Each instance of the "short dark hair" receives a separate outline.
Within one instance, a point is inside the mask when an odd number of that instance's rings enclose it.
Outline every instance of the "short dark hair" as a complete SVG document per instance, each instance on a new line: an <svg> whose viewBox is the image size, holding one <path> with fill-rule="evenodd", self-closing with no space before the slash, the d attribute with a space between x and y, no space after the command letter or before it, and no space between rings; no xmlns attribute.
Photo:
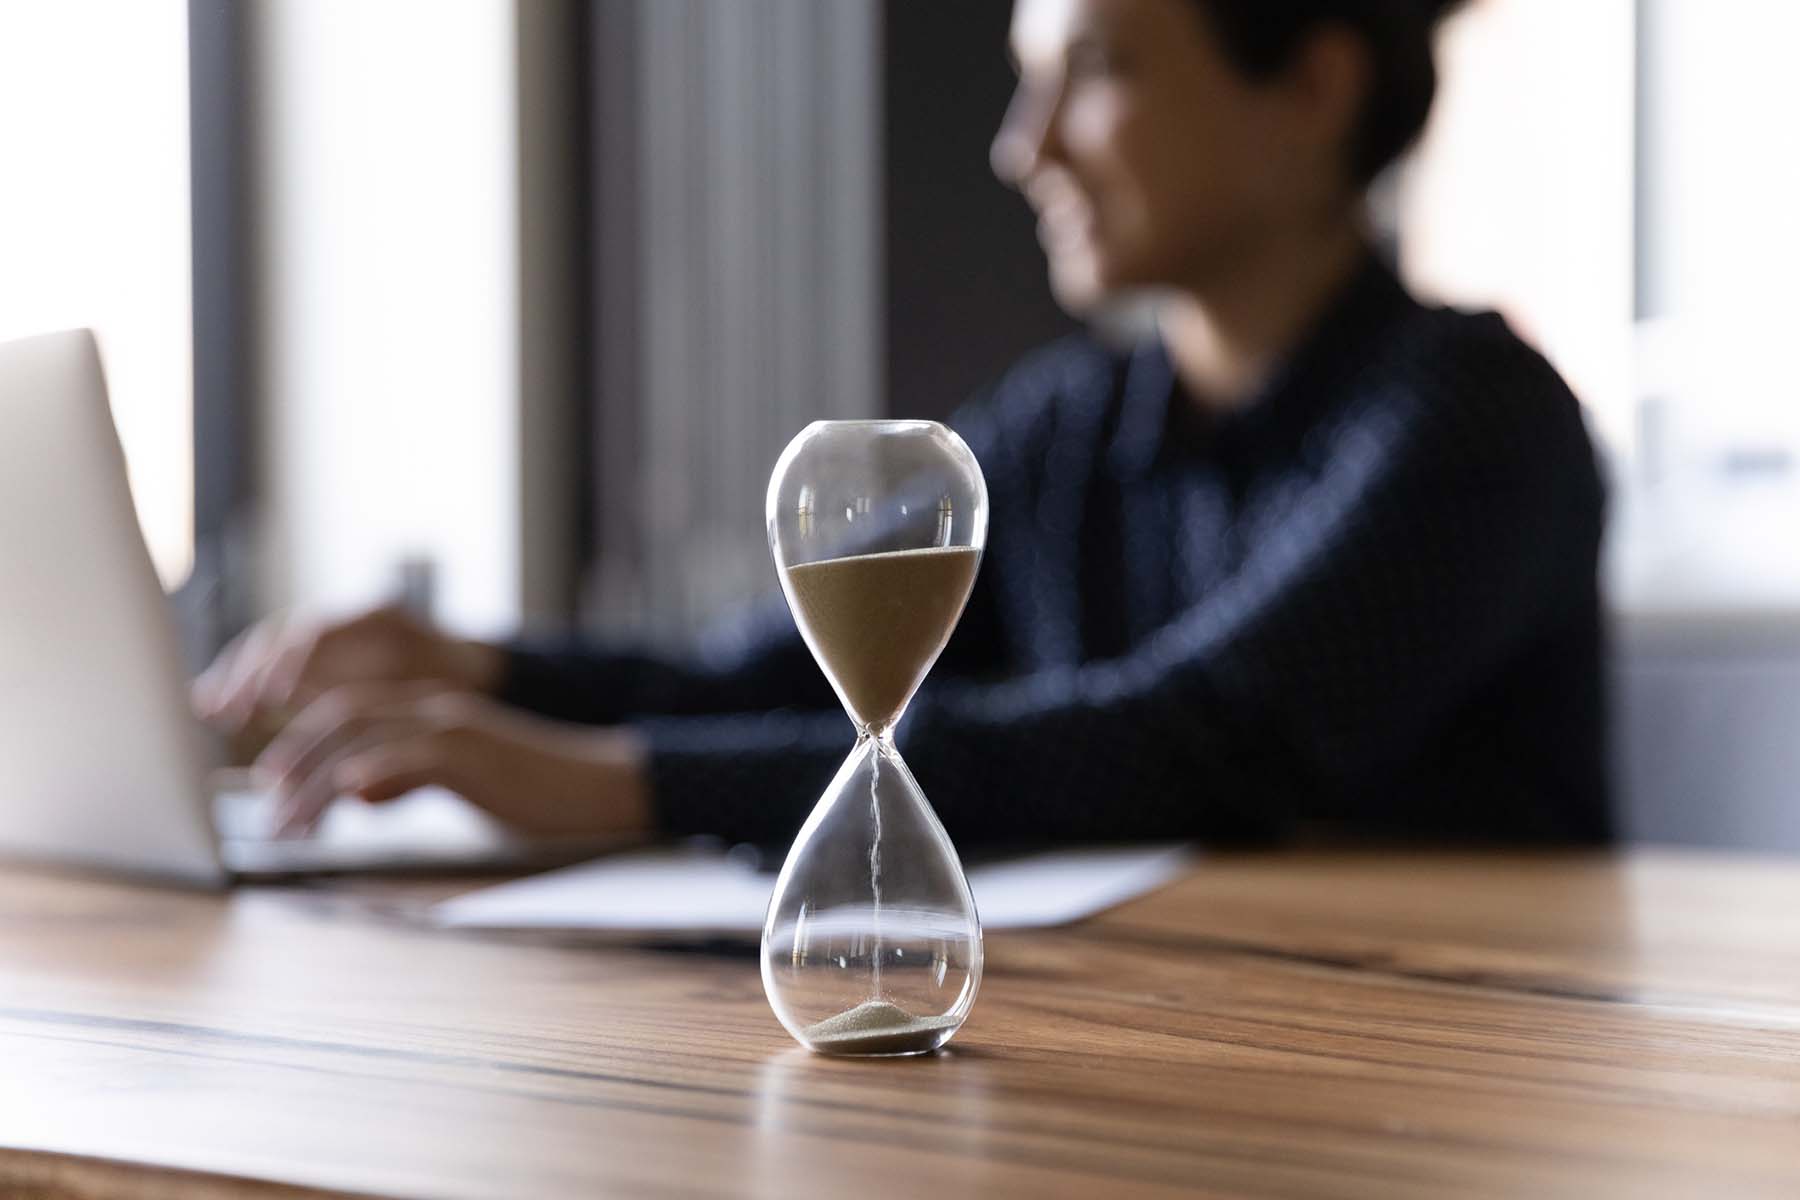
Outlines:
<svg viewBox="0 0 1800 1200"><path fill-rule="evenodd" d="M1423 130L1437 86L1432 41L1435 24L1461 0L1196 0L1229 61L1239 72L1252 79L1268 79L1289 65L1310 35L1329 26L1345 27L1362 38L1369 50L1371 67L1369 91L1352 137L1350 168L1357 183L1367 185L1401 155Z"/></svg>

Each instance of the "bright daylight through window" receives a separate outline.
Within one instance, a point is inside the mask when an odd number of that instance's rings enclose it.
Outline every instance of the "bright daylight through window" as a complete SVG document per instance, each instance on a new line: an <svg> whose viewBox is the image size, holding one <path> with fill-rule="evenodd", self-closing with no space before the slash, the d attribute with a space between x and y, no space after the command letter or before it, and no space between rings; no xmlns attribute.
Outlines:
<svg viewBox="0 0 1800 1200"><path fill-rule="evenodd" d="M0 191L0 341L80 325L98 333L141 525L165 585L174 586L187 576L193 557L192 373L186 0L0 0L0 160L6 172Z"/></svg>

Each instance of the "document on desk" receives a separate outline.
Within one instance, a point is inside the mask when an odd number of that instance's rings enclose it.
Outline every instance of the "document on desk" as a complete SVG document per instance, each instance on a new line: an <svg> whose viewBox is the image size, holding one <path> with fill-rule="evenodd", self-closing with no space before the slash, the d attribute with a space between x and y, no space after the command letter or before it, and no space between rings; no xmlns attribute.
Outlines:
<svg viewBox="0 0 1800 1200"><path fill-rule="evenodd" d="M776 877L717 851L677 848L619 855L471 892L436 905L430 914L435 924L450 928L606 932L622 935L707 936L759 935ZM1193 860L1193 848L1182 843L1059 850L977 865L967 874L983 926L988 929L1051 927L1071 923L1157 889L1180 875Z"/></svg>

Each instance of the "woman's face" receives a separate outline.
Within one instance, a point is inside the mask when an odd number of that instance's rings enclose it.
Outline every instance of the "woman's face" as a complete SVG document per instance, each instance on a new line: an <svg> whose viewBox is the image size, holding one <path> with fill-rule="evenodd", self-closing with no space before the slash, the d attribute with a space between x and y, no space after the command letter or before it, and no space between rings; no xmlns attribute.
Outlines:
<svg viewBox="0 0 1800 1200"><path fill-rule="evenodd" d="M1079 313L1122 288L1149 286L1203 288L1234 262L1341 197L1349 182L1342 164L1346 114L1321 111L1320 90L1291 70L1272 80L1252 82L1225 60L1196 0L1017 0L1009 39L1019 84L990 152L996 175L1021 191L1036 214L1054 291L1065 308Z"/></svg>

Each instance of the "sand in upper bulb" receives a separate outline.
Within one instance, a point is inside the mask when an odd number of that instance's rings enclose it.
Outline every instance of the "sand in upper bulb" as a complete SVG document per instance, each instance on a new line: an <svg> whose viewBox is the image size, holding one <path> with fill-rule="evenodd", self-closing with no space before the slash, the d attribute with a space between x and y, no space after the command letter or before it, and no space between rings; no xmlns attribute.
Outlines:
<svg viewBox="0 0 1800 1200"><path fill-rule="evenodd" d="M839 687L858 725L885 728L896 719L923 675L950 636L975 578L980 552L972 547L936 547L921 549L841 557L786 568L796 621L809 636L825 668Z"/></svg>
<svg viewBox="0 0 1800 1200"><path fill-rule="evenodd" d="M887 1000L871 999L851 1009L815 1023L805 1029L806 1039L820 1052L853 1055L895 1055L920 1053L937 1048L944 1039L945 1031L954 1031L961 1021L953 1016L917 1017Z"/></svg>

